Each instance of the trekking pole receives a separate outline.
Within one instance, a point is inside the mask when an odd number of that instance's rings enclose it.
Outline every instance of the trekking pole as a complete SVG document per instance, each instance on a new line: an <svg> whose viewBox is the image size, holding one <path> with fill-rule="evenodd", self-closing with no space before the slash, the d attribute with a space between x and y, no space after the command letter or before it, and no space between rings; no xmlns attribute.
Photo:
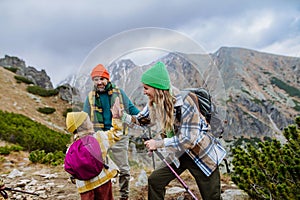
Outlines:
<svg viewBox="0 0 300 200"><path fill-rule="evenodd" d="M187 185L175 171L172 167L167 161L161 153L156 150L154 151L157 155L168 167L176 177L178 180L189 194L193 197L194 200L198 200L198 199L192 192Z"/></svg>
<svg viewBox="0 0 300 200"><path fill-rule="evenodd" d="M10 188L6 188L3 190L12 191L13 191L27 194L39 196L39 194L37 193L29 192L21 190Z"/></svg>
<svg viewBox="0 0 300 200"><path fill-rule="evenodd" d="M10 191L19 192L27 194L39 196L39 194L38 193L34 193L21 190L11 188L5 187L5 188L1 190L1 194L6 200L8 197L8 196L6 192L5 193L5 189L6 191Z"/></svg>
<svg viewBox="0 0 300 200"><path fill-rule="evenodd" d="M159 158L166 164L171 171L176 177L181 184L185 189L193 198L194 200L198 200L198 199L189 188L187 185L175 171L171 165L169 164L165 158L159 151L155 150L154 151ZM150 140L151 139L147 137L143 137L144 141ZM149 131L151 130L149 129L148 129ZM153 152L152 150L151 152Z"/></svg>
<svg viewBox="0 0 300 200"><path fill-rule="evenodd" d="M230 175L230 171L231 173L229 166L228 161L225 157L223 160L224 160L226 167L228 175L229 173Z"/></svg>
<svg viewBox="0 0 300 200"><path fill-rule="evenodd" d="M152 151L150 151L152 159L153 165L154 170L155 168L155 160L154 155ZM147 127L147 130L149 134L149 138L152 138L151 133L151 129L148 125Z"/></svg>

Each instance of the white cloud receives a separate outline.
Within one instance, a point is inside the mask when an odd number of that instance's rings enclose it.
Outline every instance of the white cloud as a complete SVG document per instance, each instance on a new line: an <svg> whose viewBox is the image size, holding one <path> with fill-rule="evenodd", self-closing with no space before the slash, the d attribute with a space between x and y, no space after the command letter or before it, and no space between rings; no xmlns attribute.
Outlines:
<svg viewBox="0 0 300 200"><path fill-rule="evenodd" d="M286 40L275 42L261 49L262 51L276 54L281 55L286 55L296 57L300 57L300 35L295 37L286 39Z"/></svg>
<svg viewBox="0 0 300 200"><path fill-rule="evenodd" d="M250 1L240 1L236 0L220 1L212 0L208 1L200 0L183 1L175 0L164 2L157 0L107 1L91 0L87 1L77 0L54 1L40 0L28 0L24 1L11 0L7 1L0 1L1 10L0 15L1 33L0 42L1 46L0 56L8 55L17 56L36 68L45 69L55 83L65 78L68 72L78 67L95 47L108 38L127 30L146 27L158 27L171 29L187 35L210 53L215 51L223 46L235 46L284 55L294 55L299 56L300 46L300 4L295 0L284 1L280 0ZM155 47L159 41L151 41ZM170 37L161 42L167 42L172 39Z"/></svg>
<svg viewBox="0 0 300 200"><path fill-rule="evenodd" d="M300 23L296 23L294 19L300 19L295 12L295 15L291 15L281 12L276 12L276 10L265 9L263 10L252 10L245 13L240 13L230 17L224 18L219 16L203 20L202 18L193 20L189 23L182 26L179 29L189 35L205 47L209 53L215 51L222 46L231 46L242 47L257 50L268 50L282 43L279 41L288 39L289 42L285 42L286 45L294 45L293 49L299 48L298 44L300 43L299 37L294 36L299 35L300 31L296 28ZM283 55L290 55L290 51L285 51L283 47L280 52ZM271 52L276 52L276 48ZM267 45L270 48L266 48Z"/></svg>

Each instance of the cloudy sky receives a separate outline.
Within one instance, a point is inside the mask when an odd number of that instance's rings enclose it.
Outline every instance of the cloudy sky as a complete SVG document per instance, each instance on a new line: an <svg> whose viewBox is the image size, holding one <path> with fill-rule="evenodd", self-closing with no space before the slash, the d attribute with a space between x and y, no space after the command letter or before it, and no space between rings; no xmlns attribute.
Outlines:
<svg viewBox="0 0 300 200"><path fill-rule="evenodd" d="M112 0L108 1L98 0L50 0L0 0L0 6L1 10L0 15L0 59L6 55L16 56L25 61L27 66L32 66L39 70L44 69L51 78L54 86L80 67L84 61L93 50L105 41L121 33L135 29L154 27L177 31L185 35L200 44L206 52L213 53L223 46L232 47L241 47L275 54L300 57L300 0L253 0L249 1L233 0L218 1L214 0L171 0L167 1L159 0L140 0L120 1Z"/></svg>

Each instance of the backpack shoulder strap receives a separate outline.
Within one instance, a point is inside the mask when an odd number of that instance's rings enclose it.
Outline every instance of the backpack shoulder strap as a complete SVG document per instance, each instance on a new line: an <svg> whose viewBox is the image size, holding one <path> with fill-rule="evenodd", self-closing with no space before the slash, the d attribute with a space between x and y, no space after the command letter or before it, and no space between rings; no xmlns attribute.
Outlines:
<svg viewBox="0 0 300 200"><path fill-rule="evenodd" d="M176 106L174 107L175 111L175 119L178 121L175 123L180 122L181 122L181 106ZM185 90L181 90L180 93L182 97L183 102L189 93L189 91Z"/></svg>
<svg viewBox="0 0 300 200"><path fill-rule="evenodd" d="M197 90L193 89L186 89L182 91L181 92L183 100L188 96L190 96L193 101L196 105L198 110L199 115L207 122L205 123L209 123L204 115L202 114L201 109L199 103L198 97L196 93L195 95L195 91Z"/></svg>
<svg viewBox="0 0 300 200"><path fill-rule="evenodd" d="M181 110L181 106L176 106L174 107L175 113L175 121L174 128L176 134L178 130L178 129L181 125L181 117L182 115ZM191 92L187 90L181 90L180 93L182 97L183 102L185 99ZM197 106L198 108L198 105Z"/></svg>
<svg viewBox="0 0 300 200"><path fill-rule="evenodd" d="M174 133L176 134L178 132L179 128L181 125L181 117L182 115L181 110L181 106L178 106L174 107L175 112L175 116L174 129Z"/></svg>

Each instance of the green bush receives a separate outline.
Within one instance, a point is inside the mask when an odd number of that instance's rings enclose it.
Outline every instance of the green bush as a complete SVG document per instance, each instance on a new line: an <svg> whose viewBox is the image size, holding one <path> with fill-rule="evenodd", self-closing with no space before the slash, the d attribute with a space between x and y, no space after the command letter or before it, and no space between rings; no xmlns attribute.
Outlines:
<svg viewBox="0 0 300 200"><path fill-rule="evenodd" d="M46 153L44 150L34 150L36 151L32 151L29 156L29 160L34 163L49 164L53 165L55 166L60 165L64 163L65 154L61 151L58 151Z"/></svg>
<svg viewBox="0 0 300 200"><path fill-rule="evenodd" d="M15 72L19 69L15 67L4 67L5 69L10 71L14 73L17 73Z"/></svg>
<svg viewBox="0 0 300 200"><path fill-rule="evenodd" d="M300 91L299 89L294 87L287 84L281 80L275 77L272 77L271 79L271 83L274 84L281 89L285 90L290 96L300 97Z"/></svg>
<svg viewBox="0 0 300 200"><path fill-rule="evenodd" d="M27 89L28 92L34 94L44 97L48 97L57 95L58 94L58 90L54 89L55 90L49 89L51 90L43 88L39 86L33 85L35 86L28 86Z"/></svg>
<svg viewBox="0 0 300 200"><path fill-rule="evenodd" d="M51 114L55 112L57 110L55 108L47 107L40 108L42 107L39 108L36 110L44 114Z"/></svg>
<svg viewBox="0 0 300 200"><path fill-rule="evenodd" d="M68 108L63 112L63 116L66 117L68 112L72 112L73 109L72 108Z"/></svg>
<svg viewBox="0 0 300 200"><path fill-rule="evenodd" d="M14 77L17 81L18 82L22 82L28 84L33 84L33 82L25 77L23 76L14 76Z"/></svg>
<svg viewBox="0 0 300 200"><path fill-rule="evenodd" d="M11 143L20 145L26 150L30 152L36 150L43 150L47 153L51 152L60 151L65 152L67 148L66 146L70 141L70 135L68 134L58 132L48 128L48 127L32 120L29 118L20 114L4 112L0 110L0 139L7 141Z"/></svg>
<svg viewBox="0 0 300 200"><path fill-rule="evenodd" d="M300 115L295 120L296 124L290 125L286 128L285 128L283 133L287 141L284 145L274 139L270 141L258 142L258 146L248 143L245 148L238 146L232 150L234 170L232 177L233 182L238 185L239 188L245 190L249 195L251 197L255 199L287 199L289 200L300 199L300 136Z"/></svg>
<svg viewBox="0 0 300 200"><path fill-rule="evenodd" d="M294 108L295 110L300 112L300 102L299 102L295 100L293 100L296 106Z"/></svg>
<svg viewBox="0 0 300 200"><path fill-rule="evenodd" d="M18 145L6 145L1 147L0 148L0 155L8 155L11 153L9 152L16 151L20 151L24 149L20 146Z"/></svg>

